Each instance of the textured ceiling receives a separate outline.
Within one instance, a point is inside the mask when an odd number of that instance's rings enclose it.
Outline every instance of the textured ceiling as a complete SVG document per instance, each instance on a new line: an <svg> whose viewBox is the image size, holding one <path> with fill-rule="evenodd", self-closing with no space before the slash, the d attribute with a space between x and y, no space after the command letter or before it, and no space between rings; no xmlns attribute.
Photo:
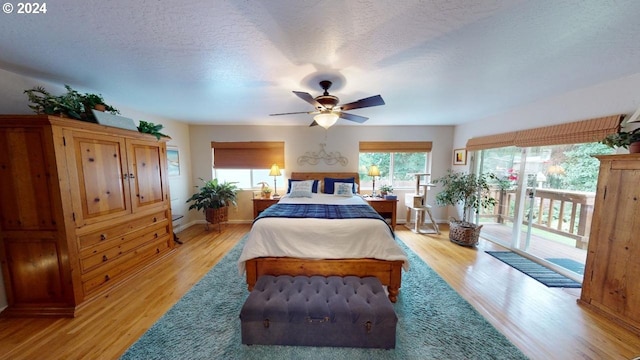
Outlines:
<svg viewBox="0 0 640 360"><path fill-rule="evenodd" d="M309 114L269 117L270 113L312 110L311 106L292 94L292 89L320 95L319 79L335 80L330 93L341 98L341 104L381 93L387 105L349 111L370 118L364 125L448 125L472 121L537 100L640 72L640 1L482 0L381 1L317 1L283 0L255 1L188 0L178 1L146 0L62 0L47 3L47 14L0 14L0 68L104 95L109 102L191 123L224 124L306 125L312 121Z"/></svg>

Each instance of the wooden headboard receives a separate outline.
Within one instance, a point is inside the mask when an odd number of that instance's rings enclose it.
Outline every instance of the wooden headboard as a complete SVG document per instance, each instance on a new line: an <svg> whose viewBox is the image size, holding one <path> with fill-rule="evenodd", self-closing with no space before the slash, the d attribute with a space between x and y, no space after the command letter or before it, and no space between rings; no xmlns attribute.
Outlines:
<svg viewBox="0 0 640 360"><path fill-rule="evenodd" d="M292 172L290 178L293 180L319 180L322 182L320 192L323 192L324 188L324 184L323 181L325 177L332 178L349 178L353 177L357 185L358 193L360 188L359 173L355 172Z"/></svg>

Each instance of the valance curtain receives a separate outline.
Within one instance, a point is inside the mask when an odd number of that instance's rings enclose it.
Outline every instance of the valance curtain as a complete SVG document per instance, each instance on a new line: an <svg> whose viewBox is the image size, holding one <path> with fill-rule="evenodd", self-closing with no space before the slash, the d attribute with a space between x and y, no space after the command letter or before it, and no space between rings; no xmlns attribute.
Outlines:
<svg viewBox="0 0 640 360"><path fill-rule="evenodd" d="M213 166L217 169L267 169L271 168L272 164L276 164L281 168L285 168L284 157L284 142L212 142L211 144L213 151Z"/></svg>
<svg viewBox="0 0 640 360"><path fill-rule="evenodd" d="M432 142L417 141L399 142L390 142L384 141L366 142L359 142L359 152L369 152L367 153L376 152L394 153L403 152L430 152L432 148Z"/></svg>
<svg viewBox="0 0 640 360"><path fill-rule="evenodd" d="M568 123L512 132L485 136L469 139L466 146L467 151L471 151L511 146L525 147L566 144L594 142L599 141L608 135L618 132L623 115L614 115L610 116Z"/></svg>

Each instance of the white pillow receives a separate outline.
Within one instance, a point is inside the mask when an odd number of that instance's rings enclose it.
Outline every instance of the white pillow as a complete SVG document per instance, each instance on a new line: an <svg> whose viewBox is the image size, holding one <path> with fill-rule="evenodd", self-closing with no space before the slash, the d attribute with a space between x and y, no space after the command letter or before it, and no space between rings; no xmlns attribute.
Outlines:
<svg viewBox="0 0 640 360"><path fill-rule="evenodd" d="M348 183L336 182L334 185L334 195L339 196L349 197L353 196L353 183Z"/></svg>
<svg viewBox="0 0 640 360"><path fill-rule="evenodd" d="M307 197L312 198L312 189L314 180L306 180L304 181L296 181L291 183L291 190L288 196L292 198L301 197Z"/></svg>

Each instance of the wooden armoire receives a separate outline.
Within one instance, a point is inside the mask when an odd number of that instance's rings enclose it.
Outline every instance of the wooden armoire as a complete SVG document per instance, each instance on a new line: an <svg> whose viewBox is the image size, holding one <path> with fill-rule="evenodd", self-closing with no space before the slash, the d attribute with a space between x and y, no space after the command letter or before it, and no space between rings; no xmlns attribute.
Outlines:
<svg viewBox="0 0 640 360"><path fill-rule="evenodd" d="M588 247L588 251L581 297L578 302L599 313L604 315L640 335L640 163L640 154L617 155L597 156L600 161L600 167L594 211Z"/></svg>
<svg viewBox="0 0 640 360"><path fill-rule="evenodd" d="M167 176L166 143L150 135L123 129L46 115L0 115L0 260L8 304L2 315L17 316L73 316L78 305L129 279L140 270L168 254L174 247Z"/></svg>

